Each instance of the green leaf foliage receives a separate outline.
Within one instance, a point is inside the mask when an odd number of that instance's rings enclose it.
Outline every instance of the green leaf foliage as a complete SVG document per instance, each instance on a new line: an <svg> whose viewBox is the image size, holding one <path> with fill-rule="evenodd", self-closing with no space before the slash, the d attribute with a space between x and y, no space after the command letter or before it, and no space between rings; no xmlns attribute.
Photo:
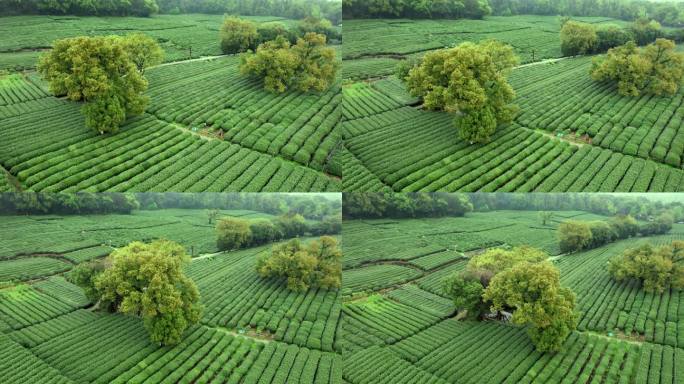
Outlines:
<svg viewBox="0 0 684 384"><path fill-rule="evenodd" d="M440 110L456 114L455 123L463 139L471 142L484 142L488 141L499 123L510 122L517 109L509 103L515 98L515 93L507 81L506 75L518 62L518 58L514 55L512 47L496 41L490 40L478 44L470 42L463 43L454 48L439 50L427 53L419 64L410 69L406 78L407 89L414 96L422 98L425 107L429 109Z"/></svg>
<svg viewBox="0 0 684 384"><path fill-rule="evenodd" d="M484 292L483 298L492 302L492 309L499 310L510 308L514 310L512 318L513 323L528 326L528 334L539 351L558 351L569 334L576 328L579 315L575 308L575 295L571 290L560 285L560 272L549 261L537 263L521 263L494 276L490 284Z"/></svg>
<svg viewBox="0 0 684 384"><path fill-rule="evenodd" d="M286 278L288 288L295 291L304 291L313 286L318 286L324 288L339 288L341 284L341 262L342 254L334 237L323 236L318 240L313 241L306 245L296 239L291 240L287 243L274 246L270 254L265 254L257 259L256 269L260 276L265 277L273 276Z"/></svg>
<svg viewBox="0 0 684 384"><path fill-rule="evenodd" d="M263 43L257 48L255 53L244 54L241 58L240 72L263 80L265 89L272 92L281 93L292 88L305 92L310 90L323 91L329 88L334 82L336 73L339 68L334 49L326 47L326 36L310 32L297 39L296 44L292 45L285 37L279 36L274 40Z"/></svg>
<svg viewBox="0 0 684 384"><path fill-rule="evenodd" d="M255 47L259 34L258 35L256 24L253 22L235 17L228 17L225 18L220 31L220 39L221 49L224 54L230 54L244 52Z"/></svg>
<svg viewBox="0 0 684 384"><path fill-rule="evenodd" d="M152 341L168 345L178 343L186 329L199 321L203 307L199 303L200 295L195 283L183 273L183 268L189 261L184 247L171 241L158 240L151 243L134 242L112 252L107 261L108 266L95 280L95 286L100 296L101 304L105 307L124 313L142 317L146 328Z"/></svg>
<svg viewBox="0 0 684 384"><path fill-rule="evenodd" d="M620 281L631 279L638 279L646 291L651 292L663 293L668 288L680 289L684 288L684 247L684 241L675 241L670 245L655 247L649 243L625 250L621 255L616 256L609 261L608 271L615 280Z"/></svg>

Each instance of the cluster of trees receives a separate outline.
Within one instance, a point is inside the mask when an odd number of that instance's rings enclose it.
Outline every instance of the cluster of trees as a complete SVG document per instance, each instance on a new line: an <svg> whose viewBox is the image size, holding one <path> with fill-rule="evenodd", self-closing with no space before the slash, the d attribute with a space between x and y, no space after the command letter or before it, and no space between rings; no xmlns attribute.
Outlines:
<svg viewBox="0 0 684 384"><path fill-rule="evenodd" d="M256 50L258 46L266 42L276 40L280 35L292 44L296 44L298 39L303 37L308 33L314 33L324 35L327 40L341 40L341 33L331 25L333 24L327 19L310 16L300 20L296 26L289 28L284 24L280 22L273 22L259 23L233 16L224 19L220 32L221 49L224 54L230 54L244 52L248 50Z"/></svg>
<svg viewBox="0 0 684 384"><path fill-rule="evenodd" d="M316 236L326 234L337 234L341 232L342 228L341 220L337 217L330 217L320 221L309 223L300 214L292 213L270 219L247 219L228 217L219 219L216 225L217 239L217 246L219 250L231 250L264 244L278 240L303 236L307 234Z"/></svg>
<svg viewBox="0 0 684 384"><path fill-rule="evenodd" d="M586 211L605 216L630 215L636 219L645 221L652 217L658 216L661 212L666 211L673 215L675 221L684 221L684 205L680 202L665 203L661 201L652 201L642 196L638 197L632 197L627 194L618 195L583 193L474 193L467 195L473 205L475 211L503 210L560 211Z"/></svg>
<svg viewBox="0 0 684 384"><path fill-rule="evenodd" d="M321 16L332 20L338 25L342 19L341 1L337 0L252 0L248 1L232 0L57 0L0 0L0 14L6 15L15 14L62 14L112 16L149 16L155 13L177 14L182 13L235 14L261 16L279 16L292 19L299 19L310 16Z"/></svg>
<svg viewBox="0 0 684 384"><path fill-rule="evenodd" d="M154 0L44 0L2 0L0 3L0 14L6 15L11 14L62 14L85 15L112 16L148 16L159 11L158 3Z"/></svg>
<svg viewBox="0 0 684 384"><path fill-rule="evenodd" d="M164 345L176 344L180 341L185 330L199 321L202 311L199 292L194 282L184 274L183 268L190 260L183 246L173 242L164 240L159 240L149 243L135 242L114 251L103 261L83 264L76 267L69 275L70 280L83 288L88 297L102 310L127 314L141 317L151 340Z"/></svg>
<svg viewBox="0 0 684 384"><path fill-rule="evenodd" d="M598 247L607 243L639 235L645 235L664 234L671 230L673 223L673 218L670 212L663 212L656 217L652 221L639 225L633 217L628 215L621 215L613 218L609 221L585 221L571 220L561 223L558 228L559 245L562 252L573 252Z"/></svg>
<svg viewBox="0 0 684 384"><path fill-rule="evenodd" d="M586 211L605 216L630 215L636 219L646 221L667 210L676 222L684 221L684 205L680 202L665 203L661 201L653 201L643 197L633 197L626 195L579 193L471 193L467 194L451 193L412 193L371 192L367 193L344 193L343 217L351 219L357 218L402 217L461 216L470 211L484 212L494 210L564 211Z"/></svg>
<svg viewBox="0 0 684 384"><path fill-rule="evenodd" d="M274 40L260 44L255 53L249 52L241 55L240 72L263 80L265 89L271 92L282 93L289 89L295 89L302 92L313 90L320 92L327 90L334 83L336 74L340 66L333 48L327 47L325 35L308 32L293 45L284 36L279 36Z"/></svg>
<svg viewBox="0 0 684 384"><path fill-rule="evenodd" d="M147 87L147 82L143 75L146 68L161 62L163 58L163 52L155 40L141 33L136 33L125 36L113 36L77 37L58 40L53 43L53 49L41 56L37 68L39 72L48 83L50 91L57 96L66 96L69 100L86 102L81 111L85 115L86 126L96 130L101 134L117 131L120 124L126 120L127 116L142 114L149 99L143 94Z"/></svg>
<svg viewBox="0 0 684 384"><path fill-rule="evenodd" d="M630 248L610 260L608 266L608 271L615 280L620 281L635 279L639 280L646 291L651 292L663 293L667 288L680 289L684 288L684 245L683 241L675 241L670 245L655 247L649 243L646 243L634 248Z"/></svg>
<svg viewBox="0 0 684 384"><path fill-rule="evenodd" d="M420 217L463 216L474 208L466 195L454 193L422 193L343 193L343 216L348 219L363 218L377 218L386 217L397 218Z"/></svg>
<svg viewBox="0 0 684 384"><path fill-rule="evenodd" d="M314 17L309 17L299 22L296 28L288 29L281 23L266 23L258 25L253 22L235 17L229 17L224 20L220 33L222 51L227 54L246 52L241 56L240 73L263 80L265 89L272 92L281 93L293 88L303 92L311 90L324 91L333 84L340 64L336 58L335 49L326 46L327 39L337 39L342 38L328 20Z"/></svg>
<svg viewBox="0 0 684 384"><path fill-rule="evenodd" d="M601 16L627 20L632 20L642 17L650 18L667 25L678 26L684 25L684 4L680 1L619 0L556 0L552 1L546 0L488 0L493 14L505 16L523 14L550 15L595 16Z"/></svg>
<svg viewBox="0 0 684 384"><path fill-rule="evenodd" d="M398 76L406 82L407 90L414 96L421 98L425 107L429 109L440 110L455 114L455 123L462 138L472 143L488 142L499 124L511 121L518 108L511 104L515 94L506 77L509 72L519 61L511 46L492 40L478 43L466 42L453 48L434 51L425 54L421 61L406 71L406 67L399 67Z"/></svg>
<svg viewBox="0 0 684 384"><path fill-rule="evenodd" d="M644 45L653 42L664 35L661 29L661 25L657 21L645 19L637 19L632 26L627 29L611 24L597 26L592 24L565 19L560 31L561 49L564 56L571 56L584 54L605 52L612 48L624 45L631 41L635 42L639 45Z"/></svg>
<svg viewBox="0 0 684 384"><path fill-rule="evenodd" d="M480 19L490 14L492 10L487 0L343 0L343 14L345 19L358 18L390 18L394 17L405 18L465 18Z"/></svg>
<svg viewBox="0 0 684 384"><path fill-rule="evenodd" d="M293 19L300 19L311 16L322 17L330 20L336 25L342 22L342 6L340 0L252 0L248 1L234 0L156 0L160 13L168 13L172 14L187 13L232 14L255 16L278 16Z"/></svg>
<svg viewBox="0 0 684 384"><path fill-rule="evenodd" d="M511 321L516 324L528 326L528 334L539 351L558 351L566 338L577 326L578 314L575 310L575 295L571 290L560 285L560 272L551 262L547 261L548 255L537 249L524 246L508 250L502 249L493 249L473 257L469 262L465 271L454 273L443 280L443 288L446 295L452 298L460 316L476 319L491 317L492 310L497 317L504 316L512 311Z"/></svg>
<svg viewBox="0 0 684 384"><path fill-rule="evenodd" d="M112 213L123 214L128 214L139 208L139 204L134 195L119 193L90 193L86 192L72 193L13 192L0 194L0 215L18 215L29 214L33 215L48 214L68 215L73 214L108 214Z"/></svg>
<svg viewBox="0 0 684 384"><path fill-rule="evenodd" d="M341 201L338 197L331 198L323 194L317 194L313 193L304 195L298 194L266 193L179 193L168 192L164 193L136 193L135 196L142 210L149 210L173 208L190 209L252 210L276 215L280 215L288 213L299 214L310 220L321 220L330 216L340 216L341 210Z"/></svg>
<svg viewBox="0 0 684 384"><path fill-rule="evenodd" d="M684 54L675 51L675 43L670 40L658 38L654 43L639 49L633 41L619 47L610 49L605 57L597 57L593 59L591 71L592 78L597 81L609 81L616 82L620 94L630 96L637 96L644 92L658 95L665 94L673 94L677 92L684 76Z"/></svg>
<svg viewBox="0 0 684 384"><path fill-rule="evenodd" d="M312 287L319 287L327 289L340 287L342 270L341 265L342 253L338 246L335 238L328 236L323 236L304 245L299 239L293 239L284 244L274 246L271 253L260 256L257 260L256 269L259 275L263 277L274 277L287 278L287 288L296 291L304 291Z"/></svg>

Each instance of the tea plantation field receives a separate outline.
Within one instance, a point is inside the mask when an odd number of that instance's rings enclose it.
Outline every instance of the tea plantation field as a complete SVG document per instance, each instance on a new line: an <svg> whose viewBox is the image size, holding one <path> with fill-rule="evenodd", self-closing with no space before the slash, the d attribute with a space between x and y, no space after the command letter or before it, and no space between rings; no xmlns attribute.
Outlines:
<svg viewBox="0 0 684 384"><path fill-rule="evenodd" d="M644 241L661 244L684 239L684 225L675 224L671 234L647 238L628 239L578 254L559 255L554 229L563 218L598 219L602 217L580 212L555 212L554 221L545 226L535 221L536 212L503 211L471 214L461 218L344 221L345 261L342 317L343 331L344 380L350 383L536 383L678 383L684 380L684 296L678 291L668 291L661 295L646 293L634 283L614 283L605 270L607 260L625 248ZM545 249L561 271L561 282L577 293L577 307L581 314L578 329L567 339L561 352L544 354L536 351L524 329L505 323L456 320L452 302L441 291L441 280L450 273L464 269L470 255L492 246L527 244ZM361 236L362 230L373 235ZM544 230L554 235L543 236Z"/></svg>
<svg viewBox="0 0 684 384"><path fill-rule="evenodd" d="M341 191L341 163L335 153L341 145L341 90L339 82L323 93L304 93L292 91L277 95L265 91L261 82L238 74L238 56L224 56L194 61L185 61L147 69L149 104L144 114L129 119L117 133L101 135L85 127L80 104L51 96L46 85L35 72L0 74L0 177L0 191L19 189L37 191L215 191ZM195 26L168 29L183 37L199 28L213 36L206 44L218 51L218 27L221 17L207 16L210 20L203 24L200 17ZM40 19L19 17L27 23ZM71 26L64 34L77 33Z"/></svg>
<svg viewBox="0 0 684 384"><path fill-rule="evenodd" d="M0 287L0 377L14 383L129 383L133 382L292 383L341 383L342 365L339 342L341 306L337 291L313 289L295 294L280 279L260 279L253 268L259 253L270 252L271 245L224 253L213 253L193 259L186 272L199 287L204 312L199 324L187 330L178 345L162 347L150 341L140 318L94 311L80 288L68 282L60 273L80 262L109 253L112 248L135 239L150 239L158 236L174 240L199 253L215 252L213 226L207 225L206 211L174 209L122 215L92 216L41 216L3 217L0 232L3 239L15 239L2 245L0 267L5 282ZM261 213L250 211L222 211L224 215L243 217L269 217ZM34 265L16 265L27 260L36 260Z"/></svg>
<svg viewBox="0 0 684 384"><path fill-rule="evenodd" d="M22 16L0 17L0 34L12 37L1 40L0 47L0 70L18 70L34 68L41 51L49 49L54 40L77 36L119 35L137 32L142 32L158 40L165 53L165 61L174 61L205 56L221 55L218 33L223 19L223 15L185 14L181 15L156 15L149 17L103 17L81 16ZM244 18L259 22L277 21L286 24L291 24L295 21L273 16L244 16Z"/></svg>
<svg viewBox="0 0 684 384"><path fill-rule="evenodd" d="M484 20L430 21L402 20L351 20L345 28L345 33L359 38L345 37L344 61L343 114L344 147L339 155L345 165L344 191L392 190L396 191L571 192L585 191L658 192L684 190L683 171L684 139L681 90L673 96L620 97L614 86L593 82L589 74L591 58L583 57L525 65L514 69L508 78L518 97L513 101L521 109L512 123L499 127L489 143L471 145L460 138L449 114L423 110L419 101L408 94L391 69L398 61L415 54L463 42L493 38L511 44L523 63L532 61L530 48L535 50L535 60L560 57L558 34L560 26L557 18L517 16L513 17L489 17ZM589 19L590 22L624 24L615 20ZM403 50L405 40L415 43L415 50Z"/></svg>

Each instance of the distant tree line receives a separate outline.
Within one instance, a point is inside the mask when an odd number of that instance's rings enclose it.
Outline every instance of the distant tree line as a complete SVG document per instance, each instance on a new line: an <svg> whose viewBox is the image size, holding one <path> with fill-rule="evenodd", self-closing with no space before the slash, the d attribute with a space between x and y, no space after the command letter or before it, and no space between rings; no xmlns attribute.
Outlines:
<svg viewBox="0 0 684 384"><path fill-rule="evenodd" d="M345 19L352 18L464 18L480 19L493 11L486 0L343 0L343 13Z"/></svg>
<svg viewBox="0 0 684 384"><path fill-rule="evenodd" d="M343 216L349 219L360 218L461 216L471 211L484 212L494 210L564 211L585 211L605 216L628 215L640 220L647 221L665 211L672 215L674 221L678 222L684 220L684 204L678 202L666 203L650 200L643 197L630 197L618 195L579 193L473 193L465 194L459 193L406 193L379 192L375 193L343 193Z"/></svg>
<svg viewBox="0 0 684 384"><path fill-rule="evenodd" d="M343 193L343 216L348 219L363 218L384 218L434 217L449 216L462 216L474 209L466 194L438 193L420 193Z"/></svg>
<svg viewBox="0 0 684 384"><path fill-rule="evenodd" d="M684 3L675 1L617 0L435 0L343 0L343 13L345 18L466 18L479 19L489 14L506 16L527 14L542 15L595 16L608 17L625 20L634 20L640 17L648 17L666 25L675 26L684 26Z"/></svg>
<svg viewBox="0 0 684 384"><path fill-rule="evenodd" d="M600 16L626 20L634 20L641 17L647 17L666 25L677 26L684 26L684 3L675 1L620 0L493 0L489 0L493 15L517 15L524 14L547 15L590 16Z"/></svg>
<svg viewBox="0 0 684 384"><path fill-rule="evenodd" d="M33 215L50 214L59 214L63 215L74 214L108 214L112 213L127 214L134 210L139 208L139 204L134 195L118 193L93 193L81 192L73 194L67 193L41 193L18 192L14 193L0 193L0 215L18 215L29 214Z"/></svg>
<svg viewBox="0 0 684 384"><path fill-rule="evenodd" d="M323 16L338 25L341 21L342 13L340 1L330 0L252 0L248 1L234 0L58 0L0 0L0 14L6 15L15 14L59 14L113 16L149 16L154 13L177 14L184 13L235 14L255 16L279 16L294 19L300 19L309 16Z"/></svg>
<svg viewBox="0 0 684 384"><path fill-rule="evenodd" d="M671 212L667 211L663 211L655 217L643 223L638 223L631 215L619 215L608 221L599 220L591 221L570 220L562 222L558 228L558 232L559 244L561 252L574 252L599 247L603 245L620 239L624 239L640 235L645 236L664 234L670 231L674 221Z"/></svg>
<svg viewBox="0 0 684 384"><path fill-rule="evenodd" d="M622 254L614 256L608 263L608 271L615 280L620 281L635 279L640 282L645 291L662 294L668 288L679 290L684 289L684 242L678 240L666 245L655 246L647 242L636 247L626 249Z"/></svg>
<svg viewBox="0 0 684 384"><path fill-rule="evenodd" d="M509 249L495 248L474 256L468 262L465 270L453 273L443 279L442 284L444 294L452 299L460 318L469 318L475 320L498 318L509 319L516 324L526 326L528 334L538 351L558 351L566 338L576 328L579 315L575 308L575 294L568 288L560 286L560 271L548 259L548 255L543 251L526 246Z"/></svg>
<svg viewBox="0 0 684 384"><path fill-rule="evenodd" d="M476 211L499 210L566 211L570 210L585 211L605 216L630 215L637 219L646 221L664 211L668 211L673 217L674 221L684 221L684 205L678 202L666 203L650 200L644 197L629 197L621 195L578 193L475 193L468 195Z"/></svg>
<svg viewBox="0 0 684 384"><path fill-rule="evenodd" d="M216 224L217 246L218 250L232 250L260 245L276 241L309 235L314 236L339 234L342 230L342 224L339 217L328 217L321 221L307 222L300 214L290 213L270 219L245 219L237 217L227 217L219 219Z"/></svg>

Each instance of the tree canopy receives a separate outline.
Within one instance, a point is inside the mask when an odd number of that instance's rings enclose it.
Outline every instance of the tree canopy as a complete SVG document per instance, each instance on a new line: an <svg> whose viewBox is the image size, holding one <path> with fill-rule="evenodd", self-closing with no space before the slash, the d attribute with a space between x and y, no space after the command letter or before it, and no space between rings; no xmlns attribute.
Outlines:
<svg viewBox="0 0 684 384"><path fill-rule="evenodd" d="M480 19L492 12L487 0L421 0L423 1L411 0L406 1L398 0L343 0L343 12L345 18L391 17L414 18L467 18Z"/></svg>
<svg viewBox="0 0 684 384"><path fill-rule="evenodd" d="M522 262L494 276L483 295L484 300L491 301L493 310L515 309L512 316L513 323L528 326L528 334L538 351L558 351L567 337L577 326L579 314L575 309L575 295L571 290L560 285L560 272L549 261L536 263Z"/></svg>
<svg viewBox="0 0 684 384"><path fill-rule="evenodd" d="M684 288L684 241L673 241L671 245L664 245L655 247L649 243L627 249L623 253L612 258L608 265L608 271L615 280L620 281L631 279L638 279L646 291L651 292L663 293L667 288L680 289Z"/></svg>
<svg viewBox="0 0 684 384"><path fill-rule="evenodd" d="M595 49L598 39L595 28L591 24L578 22L570 20L563 24L560 32L561 44L561 52L566 56L571 56L589 53Z"/></svg>
<svg viewBox="0 0 684 384"><path fill-rule="evenodd" d="M147 82L143 76L144 68L160 61L163 54L155 41L139 34L135 34L126 37L112 36L78 37L58 40L53 43L53 49L41 56L37 68L39 72L48 82L50 91L57 96L65 96L71 100L85 102L82 111L86 118L86 125L102 134L106 132L116 132L120 124L124 122L127 116L142 114L149 98L143 94L147 87Z"/></svg>
<svg viewBox="0 0 684 384"><path fill-rule="evenodd" d="M274 246L270 254L265 254L257 259L256 269L261 277L276 277L287 278L287 288L296 291L304 291L313 286L317 286L328 289L333 288L339 288L341 284L341 266L342 252L338 247L335 238L328 236L323 236L318 239L305 244L298 239L293 239L286 243Z"/></svg>
<svg viewBox="0 0 684 384"><path fill-rule="evenodd" d="M243 52L254 48L258 40L257 26L254 22L236 17L227 17L224 20L220 30L221 51L225 54L229 54Z"/></svg>
<svg viewBox="0 0 684 384"><path fill-rule="evenodd" d="M675 43L670 40L658 38L654 43L642 48L638 48L635 43L631 41L621 46L610 49L605 57L597 57L593 59L591 71L592 78L597 81L612 81L617 83L619 93L623 95L637 96L644 92L658 95L676 93L681 83L684 72L684 54L675 51Z"/></svg>
<svg viewBox="0 0 684 384"><path fill-rule="evenodd" d="M308 32L293 45L284 36L279 36L274 40L260 44L255 53L248 53L241 56L240 70L242 74L250 75L263 80L265 89L272 92L281 93L293 88L304 93L309 90L322 91L326 90L334 83L336 74L340 65L336 58L334 49L326 46L326 36L320 34Z"/></svg>
<svg viewBox="0 0 684 384"><path fill-rule="evenodd" d="M434 51L427 53L419 64L410 69L405 79L408 91L414 96L421 98L426 109L441 110L455 114L455 123L462 138L472 143L489 141L498 124L511 121L516 109L511 103L515 96L513 89L507 82L506 75L518 62L518 58L514 55L512 47L493 40L479 43L465 42L453 48Z"/></svg>
<svg viewBox="0 0 684 384"><path fill-rule="evenodd" d="M94 285L102 308L141 317L152 341L166 345L178 343L186 329L199 321L203 309L199 302L199 292L194 282L184 274L183 268L190 261L183 246L173 242L164 240L157 240L148 244L140 242L133 242L112 252L106 261L104 270L94 278Z"/></svg>

